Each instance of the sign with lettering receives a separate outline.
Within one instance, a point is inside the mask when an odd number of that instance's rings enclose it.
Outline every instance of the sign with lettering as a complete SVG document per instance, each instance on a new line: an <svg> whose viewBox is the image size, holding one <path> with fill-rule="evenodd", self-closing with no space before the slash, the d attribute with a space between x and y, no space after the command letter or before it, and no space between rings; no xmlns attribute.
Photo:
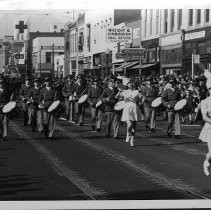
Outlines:
<svg viewBox="0 0 211 210"><path fill-rule="evenodd" d="M117 43L115 42L128 43L132 43L132 37L133 39L132 32L132 28L121 28L123 27L119 28L116 27L112 28L108 28L107 31L107 40L110 42Z"/></svg>
<svg viewBox="0 0 211 210"><path fill-rule="evenodd" d="M53 46L41 46L41 49L44 50L53 50ZM64 50L64 46L54 46L54 50Z"/></svg>
<svg viewBox="0 0 211 210"><path fill-rule="evenodd" d="M185 41L195 39L201 38L205 37L205 31L206 30L202 31L190 33L185 34Z"/></svg>

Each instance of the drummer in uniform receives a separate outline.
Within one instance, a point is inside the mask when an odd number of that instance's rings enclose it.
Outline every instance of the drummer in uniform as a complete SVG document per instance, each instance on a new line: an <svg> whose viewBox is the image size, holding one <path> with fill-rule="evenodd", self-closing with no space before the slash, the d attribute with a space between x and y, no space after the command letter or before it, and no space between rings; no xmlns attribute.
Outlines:
<svg viewBox="0 0 211 210"><path fill-rule="evenodd" d="M57 99L56 91L53 88L51 82L52 82L50 77L46 77L45 80L45 87L41 89L40 93L39 102L39 107L44 109L42 111L43 120L43 124L45 135L47 138L51 138L55 129L55 117L53 113L48 113L48 109L53 102Z"/></svg>
<svg viewBox="0 0 211 210"><path fill-rule="evenodd" d="M88 92L88 101L90 105L91 109L92 117L92 124L91 122L92 130L98 129L97 130L99 133L101 130L101 126L103 114L103 105L101 105L98 107L96 107L96 105L98 101L98 98L99 100L101 95L103 91L103 90L102 86L99 86L98 80L99 79L95 78L92 85L89 87Z"/></svg>
<svg viewBox="0 0 211 210"><path fill-rule="evenodd" d="M161 99L163 104L167 109L168 124L167 131L167 136L170 137L171 137L172 127L173 129L173 125L175 122L175 138L181 139L180 132L180 124L179 113L174 110L174 107L178 100L179 101L181 98L181 93L178 87L176 86L177 82L175 78L171 78L169 81L169 87L165 89L161 96Z"/></svg>
<svg viewBox="0 0 211 210"><path fill-rule="evenodd" d="M77 77L77 80L75 84L74 85L74 91L75 105L75 109L76 119L77 117L76 123L80 123L78 124L81 126L83 125L84 117L85 108L83 103L81 104L78 103L79 98L84 94L86 90L86 86L85 81L82 75L80 73Z"/></svg>
<svg viewBox="0 0 211 210"><path fill-rule="evenodd" d="M0 116L0 137L4 140L9 140L7 139L8 131L8 119L6 114L3 114L2 110L4 105L8 103L10 99L10 92L9 94L8 89L9 87L6 88L4 85L4 81L3 78L0 78L0 105L1 109ZM12 98L11 99L12 101Z"/></svg>
<svg viewBox="0 0 211 210"><path fill-rule="evenodd" d="M27 97L31 88L30 81L28 76L26 76L25 81L25 83L21 85L21 87L19 91L19 95L21 99L22 103L23 114L24 122L24 126L27 126L28 121L30 121L30 116L31 118L30 114L32 113L28 112L28 110L29 106L27 102L28 102Z"/></svg>
<svg viewBox="0 0 211 210"><path fill-rule="evenodd" d="M102 94L102 100L105 104L105 110L107 119L106 124L106 137L110 138L111 127L113 124L113 137L114 139L118 139L118 133L119 129L120 121L118 118L118 114L116 113L114 109L114 105L118 102L118 99L116 97L118 93L118 89L115 86L115 78L113 77L111 77L108 82L108 87L105 89L104 90Z"/></svg>
<svg viewBox="0 0 211 210"><path fill-rule="evenodd" d="M40 133L43 129L42 122L42 118L41 109L40 111L38 107L39 101L41 88L40 86L40 82L38 78L35 78L34 81L34 87L33 87L29 90L28 99L30 101L30 105L29 105L31 109L32 125L32 131L35 132L36 126L37 124L38 126L38 131L40 131Z"/></svg>
<svg viewBox="0 0 211 210"><path fill-rule="evenodd" d="M152 78L149 78L146 83L146 85L141 91L142 96L143 94L145 101L144 99L143 105L144 109L144 113L146 120L146 129L147 131L152 130L150 131L155 132L155 117L154 113L152 116L152 112L153 110L151 104L153 100L157 97L158 93L158 89L155 86L155 82L153 82Z"/></svg>
<svg viewBox="0 0 211 210"><path fill-rule="evenodd" d="M73 100L74 94L74 83L72 77L71 79L71 75L70 74L67 78L67 82L64 85L62 91L62 93L65 98L66 112L65 110L66 118L67 120L72 123L73 121L74 113L74 109L75 101Z"/></svg>

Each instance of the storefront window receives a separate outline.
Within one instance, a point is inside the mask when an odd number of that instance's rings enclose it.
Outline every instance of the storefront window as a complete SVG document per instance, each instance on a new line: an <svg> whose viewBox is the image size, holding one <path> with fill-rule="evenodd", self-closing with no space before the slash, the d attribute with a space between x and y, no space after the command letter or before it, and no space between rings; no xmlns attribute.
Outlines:
<svg viewBox="0 0 211 210"><path fill-rule="evenodd" d="M198 43L198 54L206 54L206 47L205 42L201 42L203 43Z"/></svg>

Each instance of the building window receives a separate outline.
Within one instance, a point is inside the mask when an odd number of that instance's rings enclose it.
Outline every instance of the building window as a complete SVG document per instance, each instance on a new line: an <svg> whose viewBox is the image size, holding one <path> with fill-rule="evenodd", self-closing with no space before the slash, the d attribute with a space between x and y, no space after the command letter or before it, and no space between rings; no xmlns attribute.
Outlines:
<svg viewBox="0 0 211 210"><path fill-rule="evenodd" d="M205 9L205 22L209 22L209 18L210 16L209 17L210 11L209 9Z"/></svg>
<svg viewBox="0 0 211 210"><path fill-rule="evenodd" d="M178 28L176 29L180 30L182 25L182 9L179 9L178 12Z"/></svg>
<svg viewBox="0 0 211 210"><path fill-rule="evenodd" d="M158 34L159 22L159 9L156 9L156 36Z"/></svg>
<svg viewBox="0 0 211 210"><path fill-rule="evenodd" d="M54 25L54 29L57 29L57 25Z"/></svg>
<svg viewBox="0 0 211 210"><path fill-rule="evenodd" d="M168 11L166 8L164 11L164 33L167 33L168 29Z"/></svg>
<svg viewBox="0 0 211 210"><path fill-rule="evenodd" d="M145 28L144 33L145 33L144 35L146 38L147 34L147 10L145 10Z"/></svg>
<svg viewBox="0 0 211 210"><path fill-rule="evenodd" d="M152 26L153 14L153 10L151 8L150 13L150 35L152 35Z"/></svg>
<svg viewBox="0 0 211 210"><path fill-rule="evenodd" d="M193 24L193 9L189 9L189 26L192 26Z"/></svg>
<svg viewBox="0 0 211 210"><path fill-rule="evenodd" d="M174 30L174 16L175 12L174 14L174 9L171 9L170 12L171 24L170 31L173 32Z"/></svg>
<svg viewBox="0 0 211 210"><path fill-rule="evenodd" d="M46 63L51 63L51 52L46 52Z"/></svg>
<svg viewBox="0 0 211 210"><path fill-rule="evenodd" d="M199 24L201 23L201 9L197 9L196 11L197 15L197 18L196 23Z"/></svg>
<svg viewBox="0 0 211 210"><path fill-rule="evenodd" d="M81 53L83 51L84 39L83 31L82 33L81 31L79 35L78 45L78 49Z"/></svg>
<svg viewBox="0 0 211 210"><path fill-rule="evenodd" d="M76 52L77 46L77 34L75 33L74 48L74 52Z"/></svg>
<svg viewBox="0 0 211 210"><path fill-rule="evenodd" d="M74 51L74 35L73 33L70 37L70 52L73 53Z"/></svg>
<svg viewBox="0 0 211 210"><path fill-rule="evenodd" d="M75 71L76 67L76 61L71 61L71 69L74 69Z"/></svg>

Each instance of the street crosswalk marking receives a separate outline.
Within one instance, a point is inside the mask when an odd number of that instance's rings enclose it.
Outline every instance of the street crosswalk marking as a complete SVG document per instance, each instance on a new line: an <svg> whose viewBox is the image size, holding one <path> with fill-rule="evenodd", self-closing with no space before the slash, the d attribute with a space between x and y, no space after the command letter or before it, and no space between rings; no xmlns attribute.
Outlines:
<svg viewBox="0 0 211 210"><path fill-rule="evenodd" d="M84 193L92 199L94 200L101 199L109 199L108 193L101 189L91 186L90 182L89 182L77 172L73 170L68 166L66 166L66 165L62 159L58 157L45 147L36 141L35 141L26 134L18 125L13 122L11 122L12 131L13 129L17 134L25 139L29 140L28 142L32 144L36 149L36 150L44 156L50 163L52 165L55 167L58 173L63 175L64 176L76 186Z"/></svg>
<svg viewBox="0 0 211 210"><path fill-rule="evenodd" d="M138 163L131 159L110 149L111 148L107 148L104 146L99 145L89 141L88 139L80 137L81 136L74 132L70 133L60 126L57 125L56 127L58 130L63 132L67 134L70 138L75 140L81 143L90 148L100 152L100 153L105 155L109 157L115 161L117 161L122 164L123 164L134 171L143 175L149 179L150 177L150 181L151 181L172 190L188 192L188 193L192 194L201 198L207 199L207 197L203 195L203 192L199 189L193 186L185 184L181 181L175 180L168 177L164 175L149 168L150 167L140 163Z"/></svg>

